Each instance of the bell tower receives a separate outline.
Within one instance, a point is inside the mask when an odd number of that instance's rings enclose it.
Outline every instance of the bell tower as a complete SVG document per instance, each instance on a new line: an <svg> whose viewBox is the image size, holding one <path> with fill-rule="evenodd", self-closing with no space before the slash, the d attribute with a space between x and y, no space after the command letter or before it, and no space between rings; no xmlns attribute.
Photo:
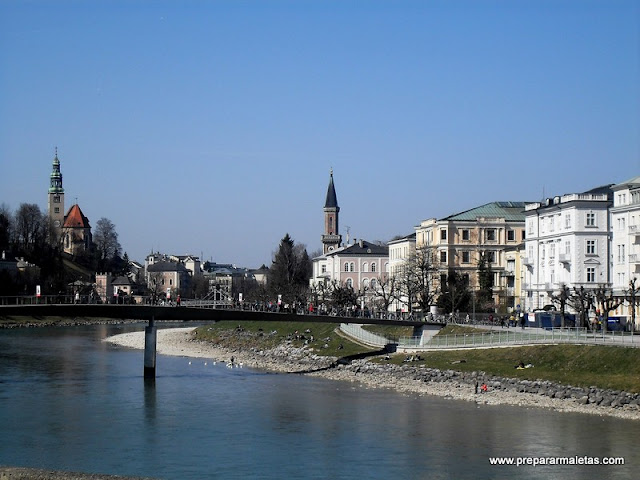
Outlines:
<svg viewBox="0 0 640 480"><path fill-rule="evenodd" d="M48 190L48 213L50 222L57 237L60 237L62 231L62 227L64 223L64 189L62 185L62 176L60 168L60 162L57 155L57 148L56 146L52 167L52 172L50 175L50 186Z"/></svg>
<svg viewBox="0 0 640 480"><path fill-rule="evenodd" d="M339 233L339 213L340 209L338 205L333 178L333 170L331 169L330 174L330 178L324 209L324 233L322 236L323 254L326 254L334 250L340 246L342 237Z"/></svg>

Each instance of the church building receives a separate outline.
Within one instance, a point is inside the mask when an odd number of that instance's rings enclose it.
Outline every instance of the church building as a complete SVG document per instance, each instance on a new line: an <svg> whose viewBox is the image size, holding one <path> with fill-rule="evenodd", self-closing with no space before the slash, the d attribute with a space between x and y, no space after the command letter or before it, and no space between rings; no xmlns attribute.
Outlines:
<svg viewBox="0 0 640 480"><path fill-rule="evenodd" d="M51 224L51 228L56 240L62 243L63 251L71 255L78 255L90 251L92 244L92 238L91 229L88 218L84 215L77 203L70 208L66 215L64 213L64 191L61 170L56 148L52 171L50 175L50 186L48 190L48 214Z"/></svg>
<svg viewBox="0 0 640 480"><path fill-rule="evenodd" d="M333 177L333 171L331 171L324 209L324 232L322 236L323 254L313 259L313 276L310 280L310 286L314 289L319 288L320 284L328 285L333 282L345 285L363 293L367 306L372 307L373 291L377 289L380 282L385 281L389 270L389 248L385 245L380 245L363 240L355 240L349 245L349 238L346 245L342 244L342 237L339 232L339 210Z"/></svg>

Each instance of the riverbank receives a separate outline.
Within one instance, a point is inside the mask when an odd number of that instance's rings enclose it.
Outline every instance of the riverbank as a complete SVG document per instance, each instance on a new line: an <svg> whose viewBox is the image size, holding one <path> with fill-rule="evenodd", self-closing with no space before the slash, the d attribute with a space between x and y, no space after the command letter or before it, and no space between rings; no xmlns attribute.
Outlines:
<svg viewBox="0 0 640 480"><path fill-rule="evenodd" d="M481 372L462 373L451 370L437 370L424 365L414 366L409 363L401 365L373 363L365 359L334 366L338 358L318 356L304 348L296 348L289 345L280 345L269 350L245 349L228 349L198 340L194 335L194 328L158 329L157 354L207 359L222 362L230 362L233 356L234 365L277 372L304 373L330 379L355 383L367 388L389 388L405 394L432 395L453 399L469 401L485 405L510 405L525 408L546 408L564 412L576 412L604 416L611 416L640 421L639 395L591 388L586 389L541 382L487 376ZM109 337L105 341L122 347L144 349L144 332L132 332ZM486 393L476 393L476 380L489 386Z"/></svg>

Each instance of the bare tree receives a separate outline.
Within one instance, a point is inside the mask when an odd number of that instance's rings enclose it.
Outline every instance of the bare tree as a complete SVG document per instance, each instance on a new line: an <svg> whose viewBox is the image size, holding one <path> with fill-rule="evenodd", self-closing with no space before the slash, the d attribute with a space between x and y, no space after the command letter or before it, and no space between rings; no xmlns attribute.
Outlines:
<svg viewBox="0 0 640 480"><path fill-rule="evenodd" d="M436 298L438 293L437 282L438 269L435 260L435 250L431 247L424 247L416 250L415 254L412 259L412 266L414 270L414 274L416 290L416 301L423 312L428 312L431 305L436 304Z"/></svg>
<svg viewBox="0 0 640 480"><path fill-rule="evenodd" d="M583 328L588 327L587 317L589 310L593 304L593 293L589 290L585 290L583 285L579 289L573 286L573 292L567 300L568 304L578 313L580 320L579 326Z"/></svg>
<svg viewBox="0 0 640 480"><path fill-rule="evenodd" d="M115 226L109 219L102 217L97 221L94 235L93 236L93 242L96 248L96 252L98 256L98 269L102 270L110 266L114 258L120 255L121 248Z"/></svg>
<svg viewBox="0 0 640 480"><path fill-rule="evenodd" d="M627 291L627 299L630 305L631 311L631 319L630 330L632 334L635 330L636 314L636 307L638 303L638 294L640 290L640 286L637 286L636 283L637 278L634 277L629 283L629 288Z"/></svg>
<svg viewBox="0 0 640 480"><path fill-rule="evenodd" d="M608 317L610 312L618 308L623 302L625 298L618 298L614 297L612 290L603 285L599 285L594 292L595 297L600 309L601 313L603 316L602 326L603 332L607 332L608 326Z"/></svg>
<svg viewBox="0 0 640 480"><path fill-rule="evenodd" d="M571 293L569 287L562 283L560 286L560 290L558 294L551 296L551 300L554 305L558 305L560 307L561 317L561 327L565 329L565 315L566 309Z"/></svg>
<svg viewBox="0 0 640 480"><path fill-rule="evenodd" d="M390 305L398 298L398 282L395 276L381 276L376 283L376 286L373 290L375 301L380 310L387 313Z"/></svg>
<svg viewBox="0 0 640 480"><path fill-rule="evenodd" d="M47 223L45 216L36 204L30 204L22 203L15 214L13 234L14 232L14 241L18 248L23 252L28 253L40 248L44 245L46 238L47 231L46 227Z"/></svg>

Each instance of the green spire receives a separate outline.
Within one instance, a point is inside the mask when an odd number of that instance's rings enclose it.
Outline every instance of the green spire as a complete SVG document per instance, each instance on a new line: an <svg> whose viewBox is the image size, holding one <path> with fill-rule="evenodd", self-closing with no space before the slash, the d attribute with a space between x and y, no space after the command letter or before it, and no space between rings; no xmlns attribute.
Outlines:
<svg viewBox="0 0 640 480"><path fill-rule="evenodd" d="M62 186L62 176L60 168L60 162L57 155L57 146L55 149L55 156L53 162L53 167L52 172L50 176L50 184L49 193L57 194L65 192Z"/></svg>

